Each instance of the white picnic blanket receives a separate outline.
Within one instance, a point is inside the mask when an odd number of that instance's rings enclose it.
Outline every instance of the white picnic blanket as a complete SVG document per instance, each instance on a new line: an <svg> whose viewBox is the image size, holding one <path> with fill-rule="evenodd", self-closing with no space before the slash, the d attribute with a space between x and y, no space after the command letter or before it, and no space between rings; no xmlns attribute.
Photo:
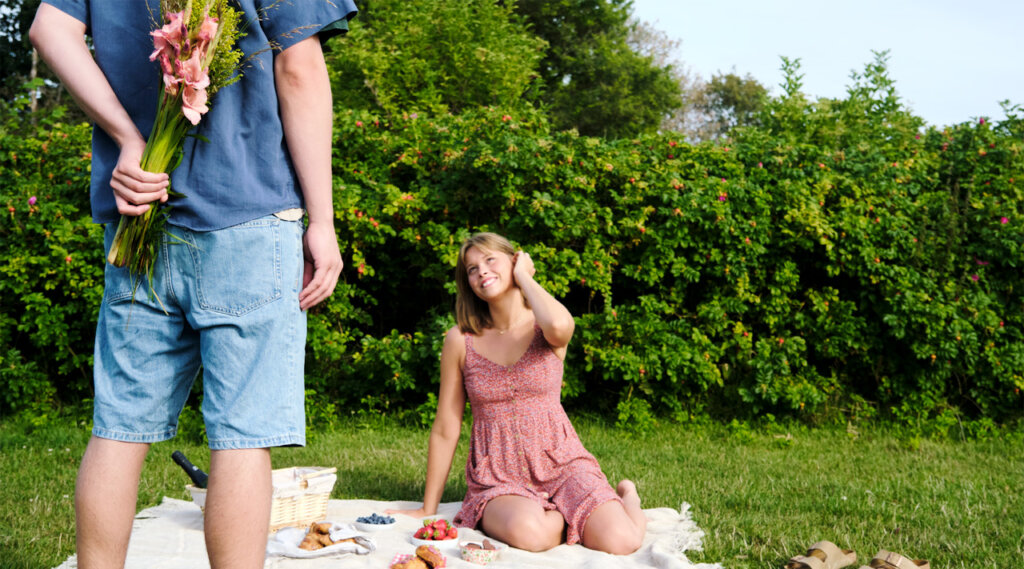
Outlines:
<svg viewBox="0 0 1024 569"><path fill-rule="evenodd" d="M656 508L644 510L649 520L647 536L641 549L630 556L616 556L587 549L579 545L562 545L543 553L534 553L508 548L488 568L625 569L647 567L666 569L723 569L718 563L691 564L685 553L700 551L703 532L690 517L689 504L683 503L679 511L669 508ZM191 502L165 497L160 505L139 512L134 522L125 569L209 569L203 534L203 521L200 509ZM386 569L396 554L414 553L415 547L408 539L421 524L420 520L404 516L395 516L397 521L394 528L362 534L374 543L373 552L361 555L352 551L311 559L297 559L268 554L265 569ZM358 517L393 508L408 509L418 507L420 503L359 500L329 500L327 520L348 525ZM462 560L456 544L440 546L451 569L473 569L482 567ZM453 518L462 503L455 502L440 504L437 517ZM477 531L460 528L458 541L481 537ZM74 555L56 569L76 569L78 564Z"/></svg>

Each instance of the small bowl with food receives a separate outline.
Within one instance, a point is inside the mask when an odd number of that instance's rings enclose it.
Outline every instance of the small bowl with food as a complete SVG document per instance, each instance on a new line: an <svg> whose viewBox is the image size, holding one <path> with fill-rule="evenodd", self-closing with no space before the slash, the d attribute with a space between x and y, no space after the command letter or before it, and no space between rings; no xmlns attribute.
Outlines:
<svg viewBox="0 0 1024 569"><path fill-rule="evenodd" d="M396 521L394 517L372 513L371 515L358 517L354 524L357 530L365 532L373 532L394 528Z"/></svg>
<svg viewBox="0 0 1024 569"><path fill-rule="evenodd" d="M458 537L458 529L443 518L441 519L427 519L423 521L423 526L416 530L409 540L416 545L432 545L436 546L453 544Z"/></svg>
<svg viewBox="0 0 1024 569"><path fill-rule="evenodd" d="M459 547L462 559L468 562L480 565L486 565L498 558L501 552L508 547L507 545L485 538L481 540L467 540L460 542Z"/></svg>

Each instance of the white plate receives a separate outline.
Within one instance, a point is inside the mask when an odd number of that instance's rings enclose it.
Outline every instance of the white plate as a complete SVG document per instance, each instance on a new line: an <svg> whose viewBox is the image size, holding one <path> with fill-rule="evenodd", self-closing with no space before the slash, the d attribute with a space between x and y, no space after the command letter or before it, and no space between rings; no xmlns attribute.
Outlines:
<svg viewBox="0 0 1024 569"><path fill-rule="evenodd" d="M459 538L455 538L443 540L426 540L417 538L410 536L409 541L417 546L424 545L433 546L439 549L458 549Z"/></svg>

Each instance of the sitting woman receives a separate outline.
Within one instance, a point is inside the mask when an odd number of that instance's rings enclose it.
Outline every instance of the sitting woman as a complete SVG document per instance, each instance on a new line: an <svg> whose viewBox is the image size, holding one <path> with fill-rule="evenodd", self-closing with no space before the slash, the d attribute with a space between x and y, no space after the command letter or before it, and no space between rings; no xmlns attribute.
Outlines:
<svg viewBox="0 0 1024 569"><path fill-rule="evenodd" d="M421 517L435 514L456 451L467 395L470 402L473 420L466 474L468 489L455 525L481 528L487 535L523 550L544 551L565 542L615 554L631 554L641 546L647 523L635 485L623 479L613 491L594 457L584 448L560 403L564 356L575 327L573 317L563 305L533 280L534 264L527 253L515 250L505 238L492 233L479 233L462 244L456 267L457 290L456 311L458 326L448 331L443 345L438 409L430 435L424 501L421 509L392 512Z"/></svg>

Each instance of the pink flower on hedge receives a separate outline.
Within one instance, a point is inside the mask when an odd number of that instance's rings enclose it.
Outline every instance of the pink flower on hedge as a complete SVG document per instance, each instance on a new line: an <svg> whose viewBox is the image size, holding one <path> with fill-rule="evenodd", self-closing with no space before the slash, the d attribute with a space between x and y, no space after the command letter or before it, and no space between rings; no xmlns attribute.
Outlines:
<svg viewBox="0 0 1024 569"><path fill-rule="evenodd" d="M35 196L31 196L28 200L28 204L31 206L36 204L37 202L37 197Z"/></svg>
<svg viewBox="0 0 1024 569"><path fill-rule="evenodd" d="M1005 216L1000 219L1001 224L1007 224L1009 221L1008 217L1005 217Z"/></svg>
<svg viewBox="0 0 1024 569"><path fill-rule="evenodd" d="M763 168L763 164L762 162L758 162L758 168Z"/></svg>
<svg viewBox="0 0 1024 569"><path fill-rule="evenodd" d="M979 124L984 125L986 123L986 119L984 118L980 118L979 120Z"/></svg>
<svg viewBox="0 0 1024 569"><path fill-rule="evenodd" d="M718 195L718 201L723 202L727 201L727 194L723 193Z"/></svg>
<svg viewBox="0 0 1024 569"><path fill-rule="evenodd" d="M971 280L975 282L976 282L979 280L979 276L976 274L972 274L971 276Z"/></svg>

